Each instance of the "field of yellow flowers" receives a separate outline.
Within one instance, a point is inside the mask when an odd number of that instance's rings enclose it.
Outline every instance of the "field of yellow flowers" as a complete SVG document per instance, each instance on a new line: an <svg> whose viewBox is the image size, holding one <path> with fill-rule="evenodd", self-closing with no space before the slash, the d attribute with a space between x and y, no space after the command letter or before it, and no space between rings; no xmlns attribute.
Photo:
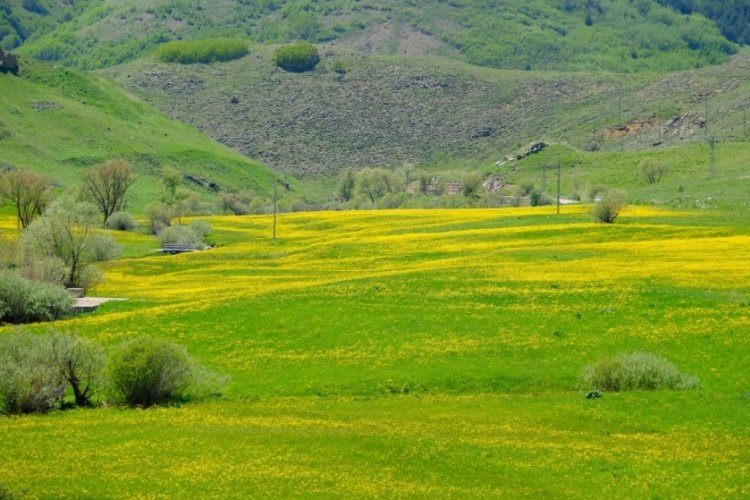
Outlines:
<svg viewBox="0 0 750 500"><path fill-rule="evenodd" d="M111 346L128 337L147 334L182 343L201 362L232 379L222 400L145 410L104 408L0 419L0 485L33 498L317 496L474 496L747 497L750 493L750 225L741 214L677 212L632 206L614 225L592 224L582 208L565 207L560 217L550 208L465 210L338 212L283 214L279 219L277 241L272 241L270 216L211 217L213 249L174 256L155 255L156 241L144 235L119 234L127 256L106 266L106 279L92 294L130 299L54 325ZM642 350L663 356L702 381L699 390L607 393L600 399L587 401L580 377L585 366L609 355Z"/></svg>

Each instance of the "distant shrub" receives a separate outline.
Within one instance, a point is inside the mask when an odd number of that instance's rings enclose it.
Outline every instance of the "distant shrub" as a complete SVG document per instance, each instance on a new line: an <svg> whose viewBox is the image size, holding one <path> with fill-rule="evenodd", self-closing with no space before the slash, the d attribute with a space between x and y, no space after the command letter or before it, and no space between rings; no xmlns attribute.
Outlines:
<svg viewBox="0 0 750 500"><path fill-rule="evenodd" d="M89 251L92 262L103 262L116 259L122 255L122 247L114 239L107 235L103 234L94 234L89 241Z"/></svg>
<svg viewBox="0 0 750 500"><path fill-rule="evenodd" d="M132 215L126 212L115 212L109 216L104 226L108 229L122 231L132 231L136 229L137 223Z"/></svg>
<svg viewBox="0 0 750 500"><path fill-rule="evenodd" d="M162 246L166 244L178 244L189 245L194 248L201 249L207 246L203 239L210 229L210 225L204 223L200 224L187 226L183 225L175 225L165 228L158 236L159 241Z"/></svg>
<svg viewBox="0 0 750 500"><path fill-rule="evenodd" d="M249 205L253 198L252 194L248 192L234 193L230 193L222 192L217 199L217 206L221 212L229 212L238 215L245 215L249 213Z"/></svg>
<svg viewBox="0 0 750 500"><path fill-rule="evenodd" d="M0 500L16 500L21 498L20 495L6 486L0 482Z"/></svg>
<svg viewBox="0 0 750 500"><path fill-rule="evenodd" d="M615 190L605 193L600 200L594 204L590 211L590 214L595 221L606 223L613 223L625 206L625 196L622 192Z"/></svg>
<svg viewBox="0 0 750 500"><path fill-rule="evenodd" d="M172 218L171 212L168 206L161 202L155 202L146 206L144 210L146 216L149 223L149 229L152 234L158 234L166 227L170 226Z"/></svg>
<svg viewBox="0 0 750 500"><path fill-rule="evenodd" d="M283 46L279 48L274 52L273 59L274 64L287 71L294 72L303 72L313 70L320 60L319 54L317 48L311 44L304 42L300 42Z"/></svg>
<svg viewBox="0 0 750 500"><path fill-rule="evenodd" d="M699 381L697 377L680 372L673 364L666 360L649 353L636 352L631 354L622 354L612 358L607 358L587 367L583 376L583 380L587 387L602 391L651 390L660 389L690 389L699 386Z"/></svg>
<svg viewBox="0 0 750 500"><path fill-rule="evenodd" d="M661 181L661 179L669 172L669 167L667 164L649 158L644 160L639 163L639 170L641 178L648 184L655 184Z"/></svg>
<svg viewBox="0 0 750 500"><path fill-rule="evenodd" d="M31 281L12 271L1 271L0 276L0 323L8 323L17 324L56 320L71 314L74 299L65 289L58 285L48 283Z"/></svg>
<svg viewBox="0 0 750 500"><path fill-rule="evenodd" d="M202 396L219 394L224 380L206 368L198 365L191 359L183 346L149 337L142 337L127 341L119 346L112 356L110 373L111 381L117 400L131 406L141 406L146 407L171 402L197 398Z"/></svg>
<svg viewBox="0 0 750 500"><path fill-rule="evenodd" d="M247 43L239 39L217 38L212 39L185 41L174 41L163 44L156 50L156 57L164 62L185 64L200 63L209 63L234 60L245 56L248 52Z"/></svg>
<svg viewBox="0 0 750 500"><path fill-rule="evenodd" d="M540 206L549 205L553 203L553 201L551 197L545 193L537 189L533 189L529 195L529 202L530 206Z"/></svg>

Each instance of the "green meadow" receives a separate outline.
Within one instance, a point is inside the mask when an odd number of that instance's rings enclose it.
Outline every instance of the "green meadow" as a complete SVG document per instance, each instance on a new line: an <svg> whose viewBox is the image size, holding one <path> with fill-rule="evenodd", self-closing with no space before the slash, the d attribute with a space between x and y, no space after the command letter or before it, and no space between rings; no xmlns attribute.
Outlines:
<svg viewBox="0 0 750 500"><path fill-rule="evenodd" d="M283 214L278 221L278 239L272 241L270 216L212 217L211 250L171 256L153 254L158 245L151 237L129 233L115 234L127 250L124 257L105 266L106 281L90 294L130 299L54 324L55 328L89 337L109 348L126 338L146 334L182 343L200 362L232 378L222 399L142 410L111 407L0 419L0 485L31 498L71 497L424 496L475 496L746 497L750 491L750 380L747 369L750 323L750 224L741 212L681 211L634 206L626 210L613 226L591 223L583 207L511 209L362 211ZM608 356L639 351L660 355L702 381L697 390L608 392L589 401L580 377L586 366ZM4 218L3 241L15 238L12 219ZM45 332L50 325L33 325L33 331Z"/></svg>

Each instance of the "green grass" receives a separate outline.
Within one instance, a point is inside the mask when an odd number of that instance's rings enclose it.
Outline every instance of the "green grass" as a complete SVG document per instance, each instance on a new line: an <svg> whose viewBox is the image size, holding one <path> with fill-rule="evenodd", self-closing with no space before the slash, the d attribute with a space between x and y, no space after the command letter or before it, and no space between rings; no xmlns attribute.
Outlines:
<svg viewBox="0 0 750 500"><path fill-rule="evenodd" d="M617 497L706 495L742 497L748 490L746 463L750 446L750 386L746 366L750 302L750 226L746 218L727 212L679 212L633 207L613 225L591 224L581 208L565 207L561 217L549 209L355 212L290 214L280 217L277 242L270 241L270 216L212 218L214 249L189 255L147 256L147 241L122 235L132 257L111 263L97 295L130 297L128 302L107 304L93 314L58 323L57 327L91 337L108 347L143 332L184 344L197 359L232 378L224 400L143 411L111 408L1 419L0 477L8 488L35 496L236 496L250 491L260 496L587 496L605 494ZM601 400L587 401L580 381L585 366L607 356L634 351L652 352L701 379L699 390L606 393Z"/></svg>
<svg viewBox="0 0 750 500"><path fill-rule="evenodd" d="M169 165L186 175L191 175L230 190L248 189L262 195L271 192L274 174L266 167L212 141L190 126L175 121L125 92L110 80L23 59L21 76L0 75L0 92L3 96L3 105L0 111L0 162L4 167L21 166L38 170L56 181L61 189L78 184L84 169L116 157L122 157L136 168L138 179L131 192L131 206L137 210L158 197L160 169ZM184 186L206 197L213 194L208 188L199 187L185 182Z"/></svg>

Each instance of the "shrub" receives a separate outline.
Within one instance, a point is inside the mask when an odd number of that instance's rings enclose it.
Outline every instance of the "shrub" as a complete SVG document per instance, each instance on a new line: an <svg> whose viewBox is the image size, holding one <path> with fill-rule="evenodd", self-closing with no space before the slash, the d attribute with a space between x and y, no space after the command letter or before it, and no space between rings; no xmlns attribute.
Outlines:
<svg viewBox="0 0 750 500"><path fill-rule="evenodd" d="M0 500L16 500L22 498L18 494L1 483L0 484Z"/></svg>
<svg viewBox="0 0 750 500"><path fill-rule="evenodd" d="M182 346L149 337L142 337L123 342L112 356L110 375L116 398L127 405L147 407L168 402L185 400L219 393L223 380L205 367L197 365L190 357Z"/></svg>
<svg viewBox="0 0 750 500"><path fill-rule="evenodd" d="M637 352L630 354L622 354L612 358L607 358L587 367L582 378L587 387L602 391L649 390L662 389L690 389L699 386L699 381L697 377L680 372L673 364L666 360L649 353Z"/></svg>
<svg viewBox="0 0 750 500"><path fill-rule="evenodd" d="M8 323L17 324L56 320L71 314L74 298L59 285L41 282L33 282L12 271L1 271L0 276L0 323Z"/></svg>
<svg viewBox="0 0 750 500"><path fill-rule="evenodd" d="M225 193L227 192L219 194L217 201L218 208L222 212L229 212L238 215L245 215L249 213L249 205L253 198L252 194L248 192L236 193Z"/></svg>
<svg viewBox="0 0 750 500"><path fill-rule="evenodd" d="M242 40L225 38L185 41L174 41L163 44L156 50L156 57L164 62L185 64L200 63L210 63L238 59L247 55L248 51L247 43Z"/></svg>
<svg viewBox="0 0 750 500"><path fill-rule="evenodd" d="M644 160L639 163L639 169L642 179L648 184L657 184L669 170L669 166L666 164L649 158Z"/></svg>
<svg viewBox="0 0 750 500"><path fill-rule="evenodd" d="M54 356L51 343L48 336L33 335L25 332L18 331L0 336L0 410L4 413L16 414L48 411L61 405L66 384L59 370L54 363Z"/></svg>
<svg viewBox="0 0 750 500"><path fill-rule="evenodd" d="M292 72L303 72L313 70L320 60L317 48L311 44L304 42L300 42L280 47L274 52L273 59L274 64L287 71Z"/></svg>
<svg viewBox="0 0 750 500"><path fill-rule="evenodd" d="M159 202L149 204L145 207L144 211L149 223L149 228L152 234L158 234L165 228L171 225L171 213L169 208L166 204Z"/></svg>
<svg viewBox="0 0 750 500"><path fill-rule="evenodd" d="M133 217L133 216L126 212L115 212L110 215L104 226L108 229L122 231L134 231L137 227L137 223Z"/></svg>
<svg viewBox="0 0 750 500"><path fill-rule="evenodd" d="M163 246L170 243L188 245L200 249L208 247L204 241L204 236L210 232L210 225L202 221L195 221L188 226L182 225L175 225L164 229L158 236L160 244Z"/></svg>
<svg viewBox="0 0 750 500"><path fill-rule="evenodd" d="M625 206L625 194L619 191L613 190L603 195L600 201L596 202L591 209L590 214L595 221L606 223L613 223Z"/></svg>
<svg viewBox="0 0 750 500"><path fill-rule="evenodd" d="M49 337L52 347L54 358L52 362L63 378L72 388L76 406L93 406L93 398L103 385L103 374L105 363L104 353L100 346L85 338L59 333L52 333Z"/></svg>
<svg viewBox="0 0 750 500"><path fill-rule="evenodd" d="M122 248L114 239L107 235L103 234L97 234L92 236L89 242L89 247L88 251L90 255L90 259L94 262L102 262L116 259L122 255Z"/></svg>

